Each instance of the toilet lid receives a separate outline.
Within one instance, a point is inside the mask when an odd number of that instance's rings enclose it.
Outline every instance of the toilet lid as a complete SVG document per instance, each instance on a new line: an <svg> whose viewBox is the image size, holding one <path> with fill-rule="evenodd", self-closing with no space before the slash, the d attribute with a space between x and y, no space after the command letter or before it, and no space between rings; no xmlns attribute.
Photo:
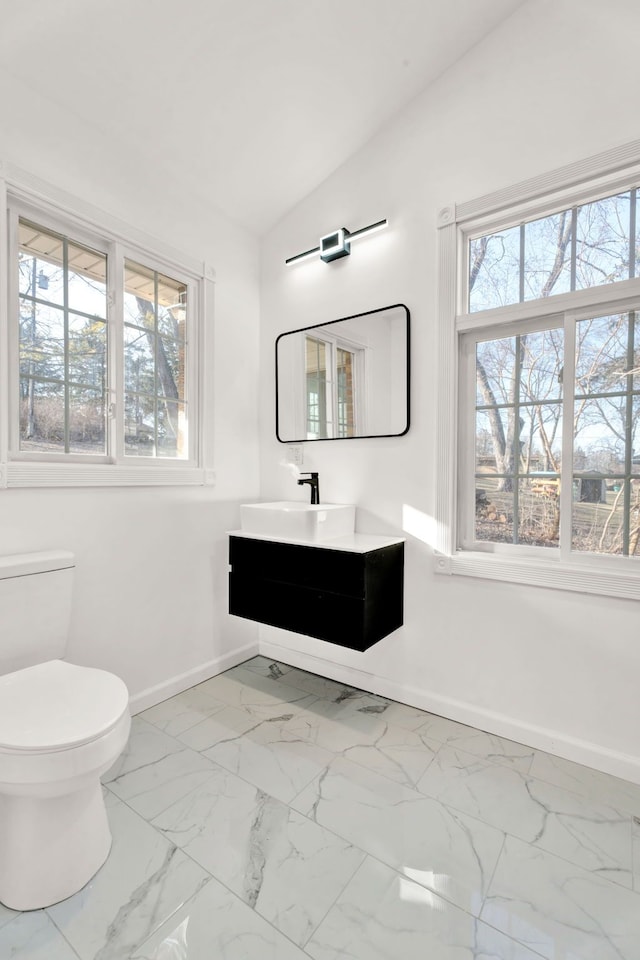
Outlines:
<svg viewBox="0 0 640 960"><path fill-rule="evenodd" d="M79 745L95 740L116 724L128 707L128 692L123 680L110 673L99 669L77 666L57 659L0 676L0 749L48 752Z"/></svg>

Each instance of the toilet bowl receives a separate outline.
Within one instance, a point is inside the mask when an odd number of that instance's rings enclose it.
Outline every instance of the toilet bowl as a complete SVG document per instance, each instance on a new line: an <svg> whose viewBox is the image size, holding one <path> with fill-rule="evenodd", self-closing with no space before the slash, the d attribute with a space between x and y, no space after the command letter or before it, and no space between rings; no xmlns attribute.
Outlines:
<svg viewBox="0 0 640 960"><path fill-rule="evenodd" d="M120 678L103 670L75 665L58 658L39 662L0 674L0 903L18 911L38 909L63 900L80 890L93 876L108 857L111 841L100 777L112 766L127 742L130 726L128 689ZM47 555L47 570L20 575L18 590L1 591L10 578L1 576L8 565L0 563L0 667L10 646L12 664L16 647L4 640L12 635L5 625L11 625L11 599L31 593L27 582L53 575L51 555ZM28 648L34 636L23 638L22 649ZM42 582L35 582L34 589L43 587ZM65 582L58 580L57 589Z"/></svg>
<svg viewBox="0 0 640 960"><path fill-rule="evenodd" d="M127 686L117 677L107 672L54 660L0 676L0 902L15 910L30 910L53 904L75 893L93 876L106 859L111 843L100 778L122 751L129 735L130 721Z"/></svg>

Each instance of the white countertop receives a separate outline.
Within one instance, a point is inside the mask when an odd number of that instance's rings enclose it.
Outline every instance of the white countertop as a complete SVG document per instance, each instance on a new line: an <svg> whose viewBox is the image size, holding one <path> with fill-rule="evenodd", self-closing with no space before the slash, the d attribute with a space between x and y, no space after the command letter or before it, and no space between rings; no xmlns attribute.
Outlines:
<svg viewBox="0 0 640 960"><path fill-rule="evenodd" d="M358 553L364 553L405 542L405 537L393 537L371 534L355 533L344 536L323 540L298 539L255 534L242 530L227 531L229 536L240 537L282 543L290 543L304 546Z"/></svg>

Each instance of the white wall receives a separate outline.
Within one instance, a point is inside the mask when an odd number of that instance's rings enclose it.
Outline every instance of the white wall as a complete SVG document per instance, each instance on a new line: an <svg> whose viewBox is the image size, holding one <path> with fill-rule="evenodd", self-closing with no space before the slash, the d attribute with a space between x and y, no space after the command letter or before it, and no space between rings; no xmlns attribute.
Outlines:
<svg viewBox="0 0 640 960"><path fill-rule="evenodd" d="M227 530L238 526L240 500L256 499L258 492L257 378L258 374L258 250L256 240L204 203L190 184L169 182L132 153L127 142L118 138L116 104L112 137L108 138L5 74L0 82L0 157L186 254L207 262L216 272L215 300L208 312L207 418L206 437L209 464L215 470L216 484L208 487L28 490L0 489L0 554L55 548L70 549L78 556L69 659L114 670L124 678L138 708L249 656L257 641L256 625L227 616Z"/></svg>
<svg viewBox="0 0 640 960"><path fill-rule="evenodd" d="M273 341L279 332L399 302L407 303L412 313L412 428L407 437L304 444L305 468L319 471L324 500L358 504L357 525L361 531L399 534L407 527L405 627L362 654L271 628L260 628L261 650L281 658L518 739L640 781L639 608L634 602L493 582L434 575L431 547L415 533L415 520L433 516L435 491L435 385L436 212L446 205L467 200L637 138L637 97L634 79L640 11L635 0L536 0L525 5L501 28L459 62L388 127L285 218L264 240L262 273L261 490L263 499L304 498L287 471L278 466L284 452L273 436ZM385 216L391 228L357 245L351 256L329 265L316 260L285 268L284 260L340 224L356 229Z"/></svg>

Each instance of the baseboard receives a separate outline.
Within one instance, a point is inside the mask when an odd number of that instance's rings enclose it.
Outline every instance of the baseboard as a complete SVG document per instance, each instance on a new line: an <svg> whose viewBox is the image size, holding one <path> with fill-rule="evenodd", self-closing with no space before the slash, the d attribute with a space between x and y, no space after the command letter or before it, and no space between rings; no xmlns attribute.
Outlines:
<svg viewBox="0 0 640 960"><path fill-rule="evenodd" d="M629 781L640 784L640 758L608 749L588 741L581 740L550 729L522 722L506 715L480 708L472 704L442 696L434 692L402 684L347 665L337 664L319 657L301 652L261 638L259 644L259 654L338 681L482 730Z"/></svg>
<svg viewBox="0 0 640 960"><path fill-rule="evenodd" d="M134 715L183 691L225 671L258 654L257 642L254 642L232 652L209 661L195 668L152 687L148 688L130 698L130 710Z"/></svg>

